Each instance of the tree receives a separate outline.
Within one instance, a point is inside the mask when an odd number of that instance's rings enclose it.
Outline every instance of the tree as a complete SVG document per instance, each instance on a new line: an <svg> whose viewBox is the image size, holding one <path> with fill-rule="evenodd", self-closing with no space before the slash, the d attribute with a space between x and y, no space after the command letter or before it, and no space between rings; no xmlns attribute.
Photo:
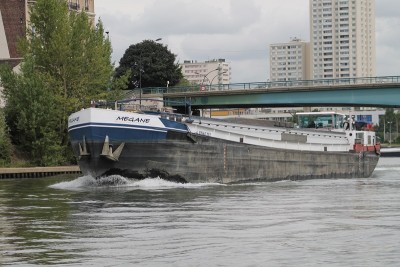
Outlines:
<svg viewBox="0 0 400 267"><path fill-rule="evenodd" d="M396 131L397 127L397 115L399 115L395 113L393 108L387 108L385 111L385 115L379 117L379 126L377 126L375 130L376 130L377 134L382 141L389 141L389 136L390 136L389 132L392 131L392 133ZM396 136L392 134L392 138L393 140Z"/></svg>
<svg viewBox="0 0 400 267"><path fill-rule="evenodd" d="M182 86L180 87L187 86L195 86L195 84L191 84L191 82L185 78L183 76L178 83L177 82L176 86ZM199 86L201 85L196 85ZM196 88L198 88L197 86Z"/></svg>
<svg viewBox="0 0 400 267"><path fill-rule="evenodd" d="M69 12L67 2L55 0L38 0L33 8L30 19L30 27L33 31L28 31L28 37L25 44L25 55L30 55L34 58L34 63L38 71L49 74L55 83L54 88L59 91L58 94L63 100L63 113L60 119L65 122L69 113L88 105L91 99L95 98L98 94L105 91L109 85L113 70L111 62L111 45L109 41L105 36L103 26L100 20L96 26L92 28L91 22L85 12ZM63 126L61 130L66 130Z"/></svg>
<svg viewBox="0 0 400 267"><path fill-rule="evenodd" d="M10 162L11 156L11 143L8 132L8 128L5 121L4 113L2 109L0 109L0 163L6 163Z"/></svg>
<svg viewBox="0 0 400 267"><path fill-rule="evenodd" d="M49 78L45 75L35 70L35 67L31 60L26 59L22 66L21 74L16 74L9 70L7 74L5 70L2 71L3 83L5 87L5 97L7 101L6 109L7 118L7 122L11 130L13 143L30 158L32 163L43 166L60 164L64 162L62 141L64 137L63 132L58 131L60 127L58 118L63 111L59 109L60 103L60 99L54 91L48 89L46 85Z"/></svg>
<svg viewBox="0 0 400 267"><path fill-rule="evenodd" d="M105 36L103 26L100 20L95 27L91 23L85 12L70 12L67 5L67 1L51 0L37 0L32 10L27 34L28 38L20 43L20 47L23 57L21 72L17 75L9 70L2 69L1 75L6 101L6 119L10 129L13 142L30 157L35 164L42 165L55 165L70 160L71 150L68 144L67 125L67 117L73 112L89 105L91 99L97 99L100 95L105 96L112 85L113 67L111 63L111 44Z"/></svg>
<svg viewBox="0 0 400 267"><path fill-rule="evenodd" d="M145 40L140 43L130 46L125 52L120 61L119 66L116 70L116 77L119 77L123 75L129 70L131 71L130 82L128 88L130 89L146 87L165 87L168 80L170 86L176 85L183 77L179 64L175 63L176 59L176 55L172 54L167 48L168 47L151 40Z"/></svg>

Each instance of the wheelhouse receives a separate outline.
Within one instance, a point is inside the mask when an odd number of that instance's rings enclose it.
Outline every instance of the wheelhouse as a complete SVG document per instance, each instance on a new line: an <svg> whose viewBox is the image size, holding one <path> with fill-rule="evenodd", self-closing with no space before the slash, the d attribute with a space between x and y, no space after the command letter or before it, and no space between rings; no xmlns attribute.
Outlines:
<svg viewBox="0 0 400 267"><path fill-rule="evenodd" d="M320 129L318 128L333 129L344 129L346 126L346 115L334 112L304 112L300 113L297 113L298 119L298 128L313 128Z"/></svg>

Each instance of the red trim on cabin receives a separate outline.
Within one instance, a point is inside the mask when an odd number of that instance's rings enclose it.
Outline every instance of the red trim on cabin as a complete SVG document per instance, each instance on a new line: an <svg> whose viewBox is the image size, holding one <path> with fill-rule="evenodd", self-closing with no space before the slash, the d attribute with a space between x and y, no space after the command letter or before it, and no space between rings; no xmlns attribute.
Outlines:
<svg viewBox="0 0 400 267"><path fill-rule="evenodd" d="M380 151L380 144L367 146L360 144L355 144L354 147L353 146L355 152L374 152L378 154Z"/></svg>

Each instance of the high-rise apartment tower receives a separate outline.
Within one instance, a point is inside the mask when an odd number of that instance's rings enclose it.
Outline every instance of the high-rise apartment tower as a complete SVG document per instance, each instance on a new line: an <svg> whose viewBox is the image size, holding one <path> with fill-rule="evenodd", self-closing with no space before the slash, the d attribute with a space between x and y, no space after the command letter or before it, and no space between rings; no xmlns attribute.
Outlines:
<svg viewBox="0 0 400 267"><path fill-rule="evenodd" d="M309 72L310 74L309 53L309 43L308 43L297 38L293 38L290 42L282 43L270 44L270 81L282 81L305 80L310 79Z"/></svg>
<svg viewBox="0 0 400 267"><path fill-rule="evenodd" d="M312 79L341 78L368 77L376 76L375 27L375 0L310 0L310 35L312 74Z"/></svg>

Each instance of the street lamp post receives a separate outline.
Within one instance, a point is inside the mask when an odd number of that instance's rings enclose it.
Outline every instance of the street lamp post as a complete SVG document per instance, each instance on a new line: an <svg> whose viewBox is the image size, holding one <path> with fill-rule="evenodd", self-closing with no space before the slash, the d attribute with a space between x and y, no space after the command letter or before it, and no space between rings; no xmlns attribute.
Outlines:
<svg viewBox="0 0 400 267"><path fill-rule="evenodd" d="M392 122L390 122L392 121L388 122L389 126L389 147L391 147L392 138L391 137L391 130Z"/></svg>
<svg viewBox="0 0 400 267"><path fill-rule="evenodd" d="M212 81L215 77L210 81L210 79L208 77L209 74L215 71L219 71L220 69L220 67L217 68L210 71L206 74L204 75L200 73L196 72L195 73L195 74L202 75L203 77L202 84L201 82L201 87L205 86L204 85L204 82L207 77L208 82L209 80L210 86L209 91L211 91L211 87ZM211 117L211 107L210 109L210 119Z"/></svg>
<svg viewBox="0 0 400 267"><path fill-rule="evenodd" d="M207 78L207 79L210 83L210 80L207 76L211 73L215 71L217 71L220 69L218 68L212 70L211 71L204 75L200 73L196 72L194 73L200 75L204 76L203 77L203 79L201 85L202 87L204 84L205 79ZM211 89L211 86L210 87Z"/></svg>
<svg viewBox="0 0 400 267"><path fill-rule="evenodd" d="M142 65L142 50L140 53L139 70L139 96L140 94L139 99L139 110L141 110L142 102L141 103L142 97L141 81Z"/></svg>
<svg viewBox="0 0 400 267"><path fill-rule="evenodd" d="M224 74L228 72L227 71L223 71L225 72L219 73L212 78L210 84L210 89L211 91L211 87L213 83L213 81L216 77Z"/></svg>

